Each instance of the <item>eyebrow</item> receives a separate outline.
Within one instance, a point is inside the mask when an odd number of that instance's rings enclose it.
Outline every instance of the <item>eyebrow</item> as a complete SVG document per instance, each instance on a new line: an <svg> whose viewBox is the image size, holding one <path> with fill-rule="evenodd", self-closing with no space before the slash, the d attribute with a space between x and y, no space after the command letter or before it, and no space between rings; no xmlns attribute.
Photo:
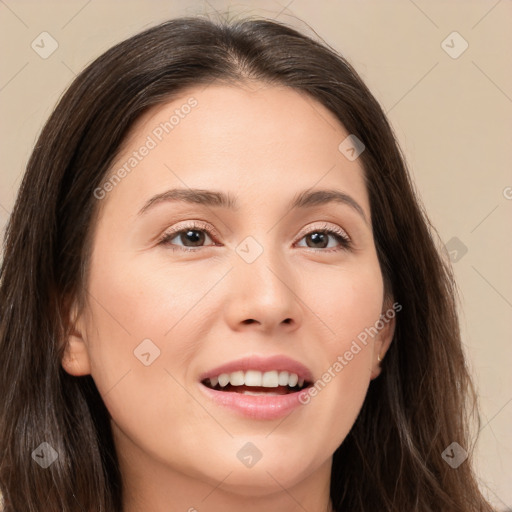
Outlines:
<svg viewBox="0 0 512 512"><path fill-rule="evenodd" d="M237 211L240 209L236 198L229 194L220 191L200 189L185 189L175 188L156 195L148 200L139 212L140 216L156 205L163 202L183 202L193 204L198 204L209 207L219 207ZM297 194L293 197L288 206L288 210L299 209L303 209L331 203L338 203L350 206L354 210L358 213L367 224L369 224L364 211L357 201L347 194L338 190L330 189L312 190L308 189Z"/></svg>

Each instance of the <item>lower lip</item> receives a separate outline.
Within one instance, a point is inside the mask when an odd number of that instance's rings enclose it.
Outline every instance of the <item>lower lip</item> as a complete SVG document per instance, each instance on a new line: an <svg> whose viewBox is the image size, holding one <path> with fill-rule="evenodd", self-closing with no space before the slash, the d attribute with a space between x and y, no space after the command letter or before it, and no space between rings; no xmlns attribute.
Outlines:
<svg viewBox="0 0 512 512"><path fill-rule="evenodd" d="M227 392L214 390L200 383L201 391L217 404L228 408L246 417L254 419L270 420L280 418L289 414L294 410L306 403L299 401L302 395L305 400L308 393L308 387L300 391L283 395L272 395L268 396L264 395L253 396L235 392Z"/></svg>

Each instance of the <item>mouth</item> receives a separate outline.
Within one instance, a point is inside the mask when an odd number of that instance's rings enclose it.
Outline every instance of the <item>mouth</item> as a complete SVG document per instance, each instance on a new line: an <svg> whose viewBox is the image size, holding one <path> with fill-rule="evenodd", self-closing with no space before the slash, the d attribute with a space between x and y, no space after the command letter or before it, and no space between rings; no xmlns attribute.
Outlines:
<svg viewBox="0 0 512 512"><path fill-rule="evenodd" d="M229 373L221 373L217 375L203 379L201 383L210 389L227 393L237 393L252 396L273 396L286 395L299 392L304 389L311 386L311 382L300 376L296 373L285 370L276 370L263 372L258 370L239 370Z"/></svg>
<svg viewBox="0 0 512 512"><path fill-rule="evenodd" d="M253 354L218 366L200 375L198 379L201 391L212 405L228 410L237 415L254 420L275 420L283 417L307 403L305 399L314 381L312 372L303 364L285 355L262 356ZM298 414L306 415L307 411Z"/></svg>

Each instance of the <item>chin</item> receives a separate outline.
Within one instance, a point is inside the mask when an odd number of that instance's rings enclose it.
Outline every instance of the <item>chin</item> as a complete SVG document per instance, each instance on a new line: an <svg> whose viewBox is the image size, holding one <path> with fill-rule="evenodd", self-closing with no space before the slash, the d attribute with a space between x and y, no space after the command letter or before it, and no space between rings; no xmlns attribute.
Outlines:
<svg viewBox="0 0 512 512"><path fill-rule="evenodd" d="M300 449L292 451L282 447L276 446L271 447L267 440L267 447L262 447L261 459L243 462L245 452L240 453L240 458L226 457L228 449L223 452L222 463L209 466L213 471L208 472L207 478L215 485L222 481L222 489L237 494L251 496L262 496L271 494L283 488L289 488L299 484L316 470L324 463L328 462L330 467L330 459L327 455L327 461L319 462L309 457ZM244 446L238 437L236 444ZM248 447L245 453L250 453L252 448ZM255 439L254 446L259 442ZM260 446L264 443L259 441ZM204 467L199 469L204 471Z"/></svg>
<svg viewBox="0 0 512 512"><path fill-rule="evenodd" d="M225 478L222 487L223 490L242 496L249 496L260 497L272 494L285 488L288 489L300 483L303 479L307 477L307 472L303 473L291 469L285 473L279 472L278 468L255 467L250 469L242 468L230 469L232 471L226 479L227 472L219 476L216 485Z"/></svg>

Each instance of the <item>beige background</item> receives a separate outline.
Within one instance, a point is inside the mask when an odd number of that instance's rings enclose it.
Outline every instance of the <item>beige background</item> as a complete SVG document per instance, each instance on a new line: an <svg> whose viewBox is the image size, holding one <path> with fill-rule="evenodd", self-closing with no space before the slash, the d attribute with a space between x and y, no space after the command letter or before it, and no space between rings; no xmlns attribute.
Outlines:
<svg viewBox="0 0 512 512"><path fill-rule="evenodd" d="M0 0L0 47L2 62L0 80L0 145L2 160L0 179L0 230L4 227L32 147L43 124L63 91L79 70L113 44L145 28L175 16L227 10L234 15L247 14L268 16L290 24L310 34L315 32L350 60L384 107L401 143L423 202L444 244L450 241L449 250L466 246L467 254L459 251L454 266L461 292L464 339L481 398L482 426L475 456L476 464L485 492L501 511L512 507L512 444L512 336L512 243L510 219L512 208L511 138L512 132L512 74L509 59L512 48L512 3L507 0L479 1L279 0L234 2L224 1L49 1ZM56 51L44 60L30 46L42 32L47 32L59 43ZM456 36L447 36L456 30L470 46L457 58L452 58L444 49L454 54L463 49L464 41Z"/></svg>

